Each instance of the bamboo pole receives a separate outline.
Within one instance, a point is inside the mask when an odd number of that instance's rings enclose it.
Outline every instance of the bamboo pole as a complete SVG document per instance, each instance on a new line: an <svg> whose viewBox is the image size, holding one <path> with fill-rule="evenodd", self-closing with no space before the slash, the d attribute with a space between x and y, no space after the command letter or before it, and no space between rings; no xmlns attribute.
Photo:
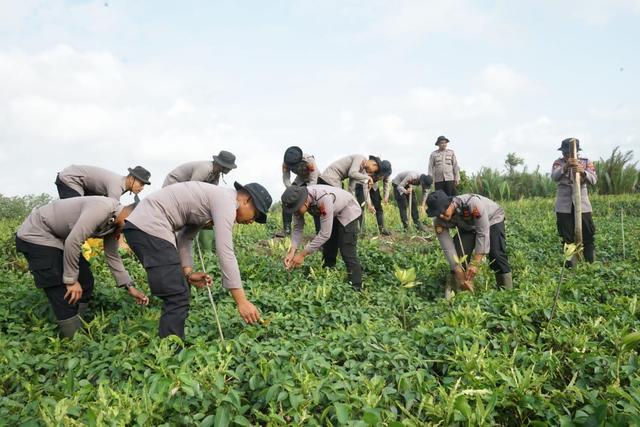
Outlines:
<svg viewBox="0 0 640 427"><path fill-rule="evenodd" d="M576 170L574 174L574 180L572 190L572 200L574 208L574 243L577 245L582 245L583 241L582 226L582 215L581 192L581 174ZM571 140L572 146L572 158L579 162L577 146L577 141L575 138ZM581 258L578 254L577 261Z"/></svg>
<svg viewBox="0 0 640 427"><path fill-rule="evenodd" d="M621 209L621 228L622 242L623 260L627 259L626 258L626 247L625 242L624 223L624 209Z"/></svg>
<svg viewBox="0 0 640 427"><path fill-rule="evenodd" d="M408 204L408 215L413 221L412 212L412 206L413 192L413 188L410 184L409 188L408 199L409 199ZM414 227L416 227L416 225L414 222Z"/></svg>
<svg viewBox="0 0 640 427"><path fill-rule="evenodd" d="M216 306L211 293L210 284L205 287L207 288L209 300L212 306L213 311L218 330L221 341L225 342L223 333L218 315ZM196 244L200 259L203 272L206 272L202 253L198 239L196 237Z"/></svg>

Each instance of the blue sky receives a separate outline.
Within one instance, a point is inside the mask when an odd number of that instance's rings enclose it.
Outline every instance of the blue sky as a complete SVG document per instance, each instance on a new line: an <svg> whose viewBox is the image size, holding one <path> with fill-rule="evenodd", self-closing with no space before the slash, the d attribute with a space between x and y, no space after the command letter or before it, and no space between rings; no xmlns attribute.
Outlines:
<svg viewBox="0 0 640 427"><path fill-rule="evenodd" d="M321 169L340 156L356 153L381 155L391 161L395 172L411 169L424 170L438 134L449 136L462 168L472 173L482 166L500 167L510 150L523 156L529 168L549 169L560 141L567 136L578 136L589 158L605 157L618 145L640 157L639 0L507 2L435 1L123 1L3 0L0 18L0 165L3 170L0 193L8 195L54 191L54 174L71 163L92 164L123 172L130 166L140 163L152 171L153 192L172 168L185 161L208 158L223 148L237 153L239 167L226 181L262 181L277 200L282 190L280 164L285 147L296 144L316 157Z"/></svg>

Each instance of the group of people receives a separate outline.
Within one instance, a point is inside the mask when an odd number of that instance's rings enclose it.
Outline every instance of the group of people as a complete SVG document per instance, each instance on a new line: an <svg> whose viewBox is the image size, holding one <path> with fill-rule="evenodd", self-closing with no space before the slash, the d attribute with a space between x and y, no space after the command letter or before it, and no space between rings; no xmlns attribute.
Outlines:
<svg viewBox="0 0 640 427"><path fill-rule="evenodd" d="M218 186L219 180L236 167L234 154L222 151L211 160L189 162L179 166L167 175L161 189L140 200L137 196L150 182L151 173L142 166L130 168L125 176L97 167L72 165L59 172L55 181L60 198L33 211L16 231L16 247L27 259L36 287L43 289L55 314L62 337L71 337L80 328L93 292L94 279L81 250L82 242L91 237L103 237L105 258L118 286L125 288L137 304L148 305L149 298L137 288L124 266L118 250L120 234L124 234L127 243L145 269L150 292L163 301L159 325L159 336L175 335L184 338L184 327L190 304L190 284L199 288L213 284L211 276L194 268L192 248L195 237L201 229L215 229L215 253L219 262L223 286L232 294L241 317L248 323L259 321L260 313L245 295L233 243L233 224L265 223L273 200L267 190L258 183L234 184L234 189ZM417 229L421 230L414 187L422 187L422 207L433 221L437 237L450 266L450 286L473 291L474 276L486 255L500 288L511 289L513 284L506 248L505 212L496 202L477 194L455 194L461 177L454 152L446 147L450 141L442 135L436 141L438 148L430 155L427 173L412 170L400 172L391 180L391 163L376 156L350 155L333 162L321 174L314 157L295 145L285 150L282 168L285 190L281 197L284 235L291 233L291 248L283 261L287 270L301 266L306 256L321 250L325 268L335 267L339 251L346 266L349 281L356 292L362 289L362 270L357 251L357 241L363 218L363 207L375 213L380 233L386 235L382 203L386 204L392 186L404 228L408 228L407 204L412 207L410 214ZM564 242L573 242L573 209L571 201L571 187L576 174L582 174L582 204L585 259L594 261L594 230L586 183L596 184L595 167L586 159L573 159L570 148L579 141L570 138L562 142L563 157L554 162L551 177L559 183L556 209L558 231ZM313 217L316 235L302 247L306 213ZM126 191L135 194L136 203L124 206L119 199Z"/></svg>

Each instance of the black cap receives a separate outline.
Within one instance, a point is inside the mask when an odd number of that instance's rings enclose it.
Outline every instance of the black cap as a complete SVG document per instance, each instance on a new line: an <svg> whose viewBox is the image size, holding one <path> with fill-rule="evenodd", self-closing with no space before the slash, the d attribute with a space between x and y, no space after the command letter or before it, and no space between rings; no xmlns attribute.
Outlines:
<svg viewBox="0 0 640 427"><path fill-rule="evenodd" d="M381 160L380 158L376 156L370 155L369 158L369 160L371 160L375 161L378 167L378 168L380 172Z"/></svg>
<svg viewBox="0 0 640 427"><path fill-rule="evenodd" d="M137 166L133 168L128 168L129 175L133 176L140 181L147 185L150 185L149 179L151 174L148 170L141 166Z"/></svg>
<svg viewBox="0 0 640 427"><path fill-rule="evenodd" d="M215 155L213 156L213 160L220 165L228 169L234 169L237 167L235 163L236 157L232 152L221 150L217 156Z"/></svg>
<svg viewBox="0 0 640 427"><path fill-rule="evenodd" d="M261 185L257 183L250 183L243 186L237 182L234 182L234 186L236 190L243 190L249 193L254 205L259 212L255 221L262 224L266 223L268 211L272 203L272 198L266 189Z"/></svg>
<svg viewBox="0 0 640 427"><path fill-rule="evenodd" d="M291 169L295 168L298 163L302 161L303 157L303 152L300 147L296 146L291 146L285 151L284 158L284 163Z"/></svg>
<svg viewBox="0 0 640 427"><path fill-rule="evenodd" d="M446 210L449 206L452 198L446 194L443 190L437 190L434 192L432 192L428 195L426 203L427 203L427 216L432 217L437 217Z"/></svg>
<svg viewBox="0 0 640 427"><path fill-rule="evenodd" d="M384 160L379 163L379 168L378 175L381 175L386 178L390 176L392 173L392 167L390 162L386 160Z"/></svg>
<svg viewBox="0 0 640 427"><path fill-rule="evenodd" d="M292 185L287 188L283 193L281 197L282 207L283 211L288 214L291 214L299 210L306 200L308 195L308 189L304 186L300 186Z"/></svg>
<svg viewBox="0 0 640 427"><path fill-rule="evenodd" d="M441 142L443 141L450 142L445 136L442 135L438 137L436 142L435 144L436 146Z"/></svg>
<svg viewBox="0 0 640 427"><path fill-rule="evenodd" d="M560 148L558 148L559 151L568 152L572 150L572 143L575 139L576 143L576 147L577 151L581 151L579 144L579 140L576 138L568 138L564 140L563 140Z"/></svg>
<svg viewBox="0 0 640 427"><path fill-rule="evenodd" d="M430 188L433 182L433 178L429 175L423 174L421 174L419 178L420 185L425 189L426 189Z"/></svg>

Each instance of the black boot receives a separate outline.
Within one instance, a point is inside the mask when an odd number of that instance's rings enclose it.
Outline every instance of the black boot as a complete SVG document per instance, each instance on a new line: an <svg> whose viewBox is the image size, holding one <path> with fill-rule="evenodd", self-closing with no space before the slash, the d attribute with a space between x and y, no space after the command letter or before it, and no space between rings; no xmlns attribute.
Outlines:
<svg viewBox="0 0 640 427"><path fill-rule="evenodd" d="M72 318L57 321L59 328L60 335L64 338L72 338L76 331L82 327L82 321L78 315L71 317Z"/></svg>
<svg viewBox="0 0 640 427"><path fill-rule="evenodd" d="M585 242L583 251L585 260L590 263L593 263L595 259L595 247L594 243L586 243Z"/></svg>

